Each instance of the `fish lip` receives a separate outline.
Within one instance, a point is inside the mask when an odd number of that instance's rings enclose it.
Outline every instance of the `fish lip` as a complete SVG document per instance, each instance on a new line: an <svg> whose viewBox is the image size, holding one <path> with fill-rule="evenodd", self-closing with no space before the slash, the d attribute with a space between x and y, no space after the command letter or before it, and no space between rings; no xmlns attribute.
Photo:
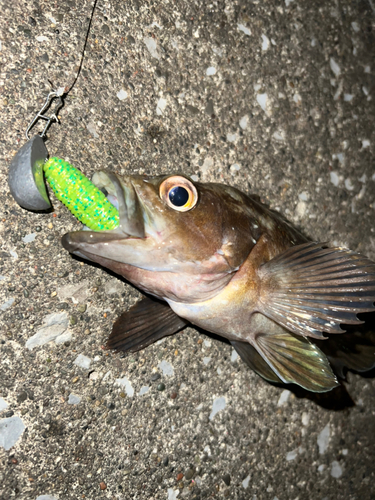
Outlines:
<svg viewBox="0 0 375 500"><path fill-rule="evenodd" d="M88 259L88 257L80 251L81 249L81 245L85 242L78 240L77 242L77 234L79 237L80 233L81 233L85 232L83 231L79 231L75 232L70 232L63 235L61 239L61 243L64 249L68 251L70 253L83 258Z"/></svg>
<svg viewBox="0 0 375 500"><path fill-rule="evenodd" d="M65 250L66 249L68 252L73 253L74 253L79 250L78 249L77 247L71 239L71 235L74 233L65 233L62 237L61 239L61 243Z"/></svg>
<svg viewBox="0 0 375 500"><path fill-rule="evenodd" d="M111 194L115 194L118 202L119 224L115 229L103 231L91 231L83 230L67 233L63 236L61 241L64 248L75 255L84 256L81 252L83 246L92 245L116 240L135 239L142 239L146 238L145 232L144 207L138 192L130 177L120 178L116 173L105 171L100 171L93 175L92 181L99 189L105 187Z"/></svg>

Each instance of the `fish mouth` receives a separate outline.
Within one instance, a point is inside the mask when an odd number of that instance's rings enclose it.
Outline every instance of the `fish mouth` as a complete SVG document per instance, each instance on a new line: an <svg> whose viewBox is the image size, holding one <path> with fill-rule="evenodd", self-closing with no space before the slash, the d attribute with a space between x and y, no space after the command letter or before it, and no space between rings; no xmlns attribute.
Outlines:
<svg viewBox="0 0 375 500"><path fill-rule="evenodd" d="M119 224L115 229L103 231L98 231L84 230L67 233L62 237L62 246L71 253L81 257L88 258L87 253L96 255L101 247L105 246L112 242L133 239L145 239L145 233L144 209L135 186L130 177L120 178L113 172L99 171L93 175L92 181L95 186L107 192L109 200L114 199L119 213Z"/></svg>

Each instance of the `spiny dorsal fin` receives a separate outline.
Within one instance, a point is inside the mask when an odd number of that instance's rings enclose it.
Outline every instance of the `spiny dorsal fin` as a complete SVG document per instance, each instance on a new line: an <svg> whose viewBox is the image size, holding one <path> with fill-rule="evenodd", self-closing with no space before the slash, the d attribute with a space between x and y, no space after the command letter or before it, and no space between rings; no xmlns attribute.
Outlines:
<svg viewBox="0 0 375 500"><path fill-rule="evenodd" d="M106 342L105 348L120 351L126 351L135 352L148 346L160 339L175 333L187 326L188 322L176 315L167 303L154 299L148 297L144 297L127 311L122 314L116 321L113 326L112 332Z"/></svg>
<svg viewBox="0 0 375 500"><path fill-rule="evenodd" d="M339 247L327 248L327 244L307 243L301 245L293 246L272 260L261 266L258 273L261 281L261 293L257 310L296 334L318 338L324 338L321 332L334 333L343 333L340 324L356 324L361 323L356 314L375 310L375 263L363 256L344 248Z"/></svg>

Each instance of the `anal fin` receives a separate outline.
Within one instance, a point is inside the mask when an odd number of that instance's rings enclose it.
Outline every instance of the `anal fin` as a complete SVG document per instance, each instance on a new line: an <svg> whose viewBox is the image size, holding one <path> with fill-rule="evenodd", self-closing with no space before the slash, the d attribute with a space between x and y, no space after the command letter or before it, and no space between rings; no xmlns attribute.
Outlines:
<svg viewBox="0 0 375 500"><path fill-rule="evenodd" d="M276 374L262 357L252 345L246 342L234 341L230 341L233 347L237 352L241 358L250 368L267 381L277 383L281 383L283 382Z"/></svg>
<svg viewBox="0 0 375 500"><path fill-rule="evenodd" d="M281 380L283 383L294 383L310 391L317 392L325 392L331 390L339 384L329 364L328 360L321 350L306 338L291 334L284 331L280 326L280 331L269 334L259 333L255 334L252 343L259 353Z"/></svg>
<svg viewBox="0 0 375 500"><path fill-rule="evenodd" d="M135 352L148 346L160 339L173 334L179 331L188 325L188 322L174 313L167 303L154 299L148 297L144 297L127 311L122 314L114 323L112 331L105 344L105 349L113 349L117 351L124 351Z"/></svg>

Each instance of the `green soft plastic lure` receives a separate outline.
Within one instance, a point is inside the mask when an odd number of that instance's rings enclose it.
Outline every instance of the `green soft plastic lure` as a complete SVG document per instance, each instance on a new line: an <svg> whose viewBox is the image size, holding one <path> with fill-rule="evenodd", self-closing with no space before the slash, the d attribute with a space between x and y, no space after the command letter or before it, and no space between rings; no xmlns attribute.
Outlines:
<svg viewBox="0 0 375 500"><path fill-rule="evenodd" d="M92 230L99 231L115 229L119 224L119 216L118 211L107 199L104 194L77 169L64 160L54 157L46 161L43 167L46 179L56 196L70 211L77 219Z"/></svg>

